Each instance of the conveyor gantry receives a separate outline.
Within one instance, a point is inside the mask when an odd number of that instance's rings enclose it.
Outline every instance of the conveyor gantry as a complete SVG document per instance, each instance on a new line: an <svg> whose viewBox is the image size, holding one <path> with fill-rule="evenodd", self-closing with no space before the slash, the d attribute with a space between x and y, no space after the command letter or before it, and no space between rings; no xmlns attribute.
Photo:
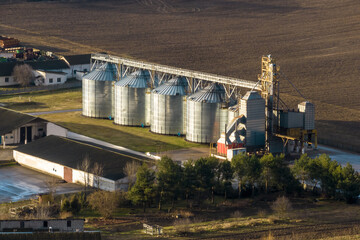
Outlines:
<svg viewBox="0 0 360 240"><path fill-rule="evenodd" d="M208 73L180 68L142 61L125 58L116 56L98 53L94 53L91 57L93 61L94 60L105 62L110 62L119 65L128 66L136 68L145 69L151 71L159 72L194 79L212 82L218 83L233 87L233 88L238 87L257 90L261 90L261 86L259 86L254 82L247 80L240 79L236 78L223 76L215 74ZM230 88L227 94L231 95L230 92Z"/></svg>

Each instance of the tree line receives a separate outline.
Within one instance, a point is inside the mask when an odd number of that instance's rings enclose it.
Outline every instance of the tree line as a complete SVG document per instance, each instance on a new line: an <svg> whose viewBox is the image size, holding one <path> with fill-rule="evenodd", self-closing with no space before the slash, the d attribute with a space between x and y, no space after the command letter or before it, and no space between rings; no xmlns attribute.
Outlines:
<svg viewBox="0 0 360 240"><path fill-rule="evenodd" d="M167 157L163 157L157 163L155 168L150 168L145 164L138 168L135 183L130 183L129 190L127 197L133 204L142 206L144 210L155 202L160 210L165 202L173 206L177 200L181 199L194 201L200 204L207 199L214 203L214 195L222 195L225 199L230 198L253 197L257 194L278 191L282 191L286 193L299 193L310 186L310 190L326 197L345 200L349 203L354 202L360 193L360 176L349 163L344 167L324 154L313 159L304 154L291 167L285 160L284 154L275 156L268 154L261 157L254 155L238 154L230 161L221 161L213 157L201 158L195 161L189 159L182 167ZM235 179L238 184L235 190L232 185Z"/></svg>

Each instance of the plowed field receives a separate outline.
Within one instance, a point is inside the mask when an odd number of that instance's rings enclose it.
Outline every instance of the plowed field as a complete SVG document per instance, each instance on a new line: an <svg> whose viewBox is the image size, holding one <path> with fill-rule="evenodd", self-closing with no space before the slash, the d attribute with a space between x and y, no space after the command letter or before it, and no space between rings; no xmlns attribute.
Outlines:
<svg viewBox="0 0 360 240"><path fill-rule="evenodd" d="M270 53L274 56L286 77L281 79L282 97L290 106L302 100L291 87L286 78L296 85L305 97L316 104L317 114L317 126L320 140L324 143L359 151L360 147L360 61L360 0L286 0L200 0L196 1L182 0L123 0L121 1L66 1L34 2L0 1L0 34L16 37L27 44L63 54L76 53L86 53L100 51L186 68L242 78L255 81L260 70L260 56Z"/></svg>

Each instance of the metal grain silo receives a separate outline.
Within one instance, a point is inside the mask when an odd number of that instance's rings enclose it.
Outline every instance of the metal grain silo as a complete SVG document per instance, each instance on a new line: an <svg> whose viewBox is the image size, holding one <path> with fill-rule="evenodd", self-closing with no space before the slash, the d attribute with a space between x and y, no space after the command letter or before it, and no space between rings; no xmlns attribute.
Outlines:
<svg viewBox="0 0 360 240"><path fill-rule="evenodd" d="M265 145L265 100L261 97L259 93L255 91L248 91L242 99L241 98L240 104L239 115L244 115L246 119L245 128L246 131L245 136L245 145L248 149L248 147L261 147Z"/></svg>
<svg viewBox="0 0 360 240"><path fill-rule="evenodd" d="M131 126L150 126L150 91L149 87L150 75L147 70L139 70L127 76L115 84L115 88L114 92L115 96L114 111L114 122L115 124Z"/></svg>
<svg viewBox="0 0 360 240"><path fill-rule="evenodd" d="M224 102L224 98L225 92L222 86L215 84L211 84L205 88L193 94L187 98L187 121L186 140L194 142L204 143L208 143L215 142L219 139L220 133L225 126L221 126L221 107Z"/></svg>
<svg viewBox="0 0 360 240"><path fill-rule="evenodd" d="M315 106L311 102L307 101L299 104L298 105L299 112L305 113L304 114L303 126L305 130L311 130L315 129Z"/></svg>
<svg viewBox="0 0 360 240"><path fill-rule="evenodd" d="M186 80L180 77L174 78L166 82L152 91L151 96L151 131L155 133L172 135L184 133L184 127L183 125L184 121L184 117L183 110L184 100L186 93L185 88L187 84Z"/></svg>
<svg viewBox="0 0 360 240"><path fill-rule="evenodd" d="M99 67L82 77L82 99L83 109L82 114L85 116L97 118L108 118L112 116L112 86L116 79L116 68L114 64L106 63Z"/></svg>

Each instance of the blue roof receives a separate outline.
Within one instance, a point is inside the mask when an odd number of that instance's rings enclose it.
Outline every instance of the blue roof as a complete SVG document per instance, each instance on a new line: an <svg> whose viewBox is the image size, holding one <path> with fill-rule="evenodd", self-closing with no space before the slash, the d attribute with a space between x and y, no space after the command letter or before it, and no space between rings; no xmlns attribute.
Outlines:
<svg viewBox="0 0 360 240"><path fill-rule="evenodd" d="M166 82L152 91L153 93L163 95L168 95L172 96L181 95L186 95L185 87L187 86L187 80L181 77L176 77L178 78L174 78Z"/></svg>
<svg viewBox="0 0 360 240"><path fill-rule="evenodd" d="M93 80L100 81L116 81L117 79L116 75L117 75L116 67L114 64L110 63L105 63L105 64L95 69L89 73L83 76L83 79Z"/></svg>
<svg viewBox="0 0 360 240"><path fill-rule="evenodd" d="M197 102L214 103L219 103L224 102L225 98L225 92L224 88L220 85L216 83L209 85L203 89L200 90L193 94L188 97L188 100Z"/></svg>
<svg viewBox="0 0 360 240"><path fill-rule="evenodd" d="M149 87L148 84L150 81L150 76L149 71L145 70L139 70L137 71L132 73L116 83L115 85L118 86L122 87L141 88L147 88Z"/></svg>

